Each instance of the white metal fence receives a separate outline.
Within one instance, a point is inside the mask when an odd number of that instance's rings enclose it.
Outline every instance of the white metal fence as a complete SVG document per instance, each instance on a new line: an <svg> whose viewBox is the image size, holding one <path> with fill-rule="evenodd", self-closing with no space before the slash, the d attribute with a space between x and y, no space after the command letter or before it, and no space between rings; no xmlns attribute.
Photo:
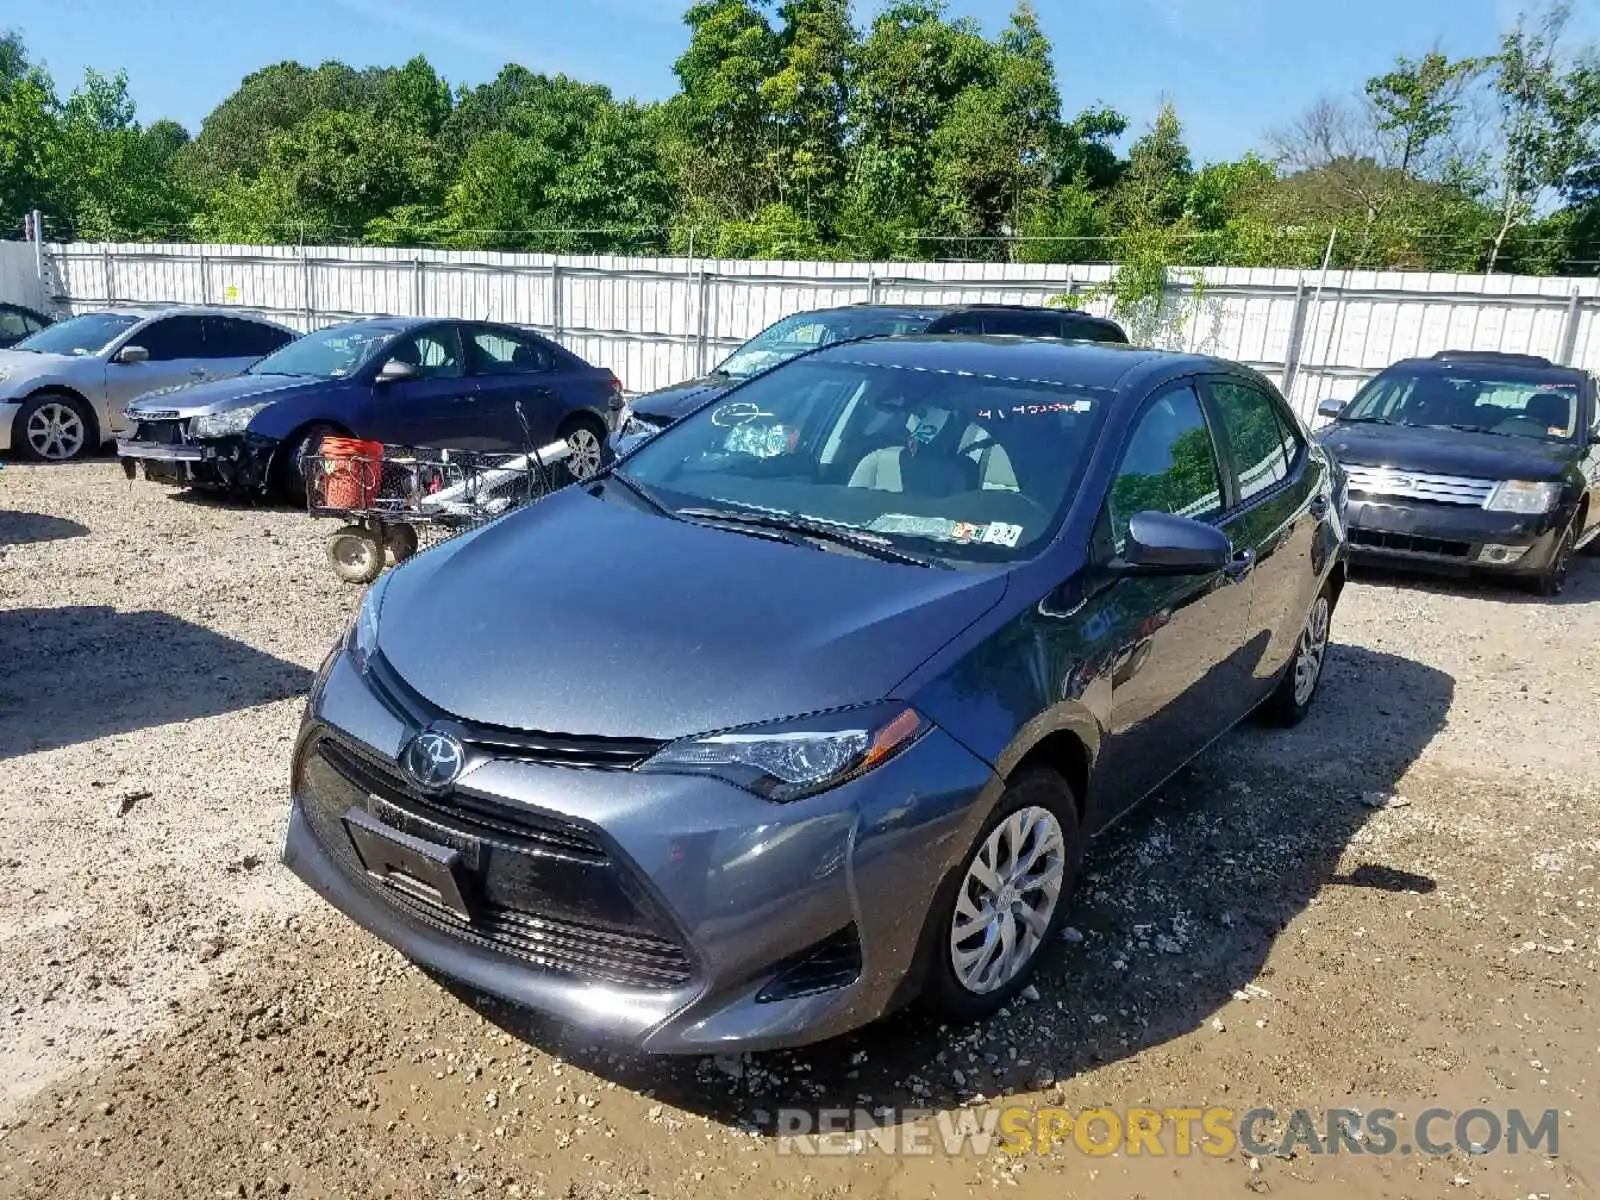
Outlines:
<svg viewBox="0 0 1600 1200"><path fill-rule="evenodd" d="M1059 295L1090 293L1112 273L1110 267L984 263L836 263L568 256L417 249L225 245L67 244L44 247L42 288L59 311L172 303L236 305L306 329L366 315L430 315L502 320L540 327L591 362L612 368L631 392L647 391L704 372L734 346L782 316L805 309L860 301L1041 303ZM1213 268L1176 274L1160 310L1126 322L1136 342L1215 354L1251 364L1279 382L1308 419L1320 397L1350 395L1360 381L1396 359L1448 348L1528 352L1600 371L1600 280L1394 272ZM13 260L33 270L33 246L0 245L0 297L13 286ZM1095 297L1087 307L1105 314L1109 301Z"/></svg>

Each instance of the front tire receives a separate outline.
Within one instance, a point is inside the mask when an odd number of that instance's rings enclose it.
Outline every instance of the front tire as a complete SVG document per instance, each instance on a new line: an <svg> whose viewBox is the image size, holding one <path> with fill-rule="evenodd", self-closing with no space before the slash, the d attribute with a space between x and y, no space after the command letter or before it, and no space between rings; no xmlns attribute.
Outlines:
<svg viewBox="0 0 1600 1200"><path fill-rule="evenodd" d="M1076 801L1070 788L1058 774L1043 767L1022 770L1009 786L957 870L955 890L941 899L926 998L944 1017L961 1023L980 1020L996 1012L1026 986L1045 950L1059 934L1080 860Z"/></svg>
<svg viewBox="0 0 1600 1200"><path fill-rule="evenodd" d="M1309 711L1322 678L1330 635L1333 600L1330 586L1324 586L1313 603L1297 640L1294 655L1283 676L1260 711L1267 723L1290 728L1302 721Z"/></svg>
<svg viewBox="0 0 1600 1200"><path fill-rule="evenodd" d="M1576 535L1573 526L1569 526L1564 533L1549 567L1532 580L1532 587L1536 595L1546 598L1555 598L1564 591L1575 551Z"/></svg>
<svg viewBox="0 0 1600 1200"><path fill-rule="evenodd" d="M304 505L307 501L307 484L305 474L305 460L318 455L321 442L325 437L337 435L338 431L334 426L326 424L313 424L300 432L282 455L275 468L277 478L274 482L278 496L286 503Z"/></svg>
<svg viewBox="0 0 1600 1200"><path fill-rule="evenodd" d="M65 462L82 457L91 448L93 423L84 405L73 397L59 392L42 392L24 401L15 418L13 445L28 459L45 462Z"/></svg>

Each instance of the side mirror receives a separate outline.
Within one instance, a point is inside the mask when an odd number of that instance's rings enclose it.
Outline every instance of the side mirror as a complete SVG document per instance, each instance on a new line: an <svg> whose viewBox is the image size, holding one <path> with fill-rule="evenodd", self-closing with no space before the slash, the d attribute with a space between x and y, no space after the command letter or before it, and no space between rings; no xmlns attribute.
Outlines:
<svg viewBox="0 0 1600 1200"><path fill-rule="evenodd" d="M115 355L115 361L121 364L130 365L144 363L149 360L149 352L144 346L129 344L122 347Z"/></svg>
<svg viewBox="0 0 1600 1200"><path fill-rule="evenodd" d="M1317 407L1317 415L1332 419L1338 419L1346 406L1345 402L1334 398L1328 398L1321 401Z"/></svg>
<svg viewBox="0 0 1600 1200"><path fill-rule="evenodd" d="M415 365L398 360L392 359L384 363L377 376L378 382L386 383L417 379L420 375L420 371Z"/></svg>
<svg viewBox="0 0 1600 1200"><path fill-rule="evenodd" d="M1111 564L1113 569L1123 573L1154 575L1204 574L1224 570L1232 561L1233 549L1229 538L1218 529L1190 518L1154 511L1142 511L1132 516L1122 555Z"/></svg>

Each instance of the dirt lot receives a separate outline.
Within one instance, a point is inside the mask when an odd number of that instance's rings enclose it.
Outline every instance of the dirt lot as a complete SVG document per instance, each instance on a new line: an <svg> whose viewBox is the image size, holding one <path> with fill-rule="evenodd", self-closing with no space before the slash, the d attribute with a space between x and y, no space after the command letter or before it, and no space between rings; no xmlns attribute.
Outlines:
<svg viewBox="0 0 1600 1200"><path fill-rule="evenodd" d="M1319 710L1294 732L1241 729L1093 850L1070 934L1028 1000L982 1030L945 1030L914 1014L805 1053L659 1063L620 1058L428 977L326 909L275 863L285 816L286 757L304 687L357 600L322 564L318 526L296 513L219 507L125 480L103 460L60 470L5 466L0 489L0 1195L37 1197L304 1196L960 1196L1000 1189L1017 1196L1587 1197L1600 1188L1600 1031L1593 988L1600 951L1600 753L1596 747L1600 563L1586 559L1558 604L1499 589L1364 579L1347 591ZM803 1155L773 1133L780 1109L862 1108L981 1114L994 1103L1085 1107L1394 1108L1405 1122L1427 1108L1560 1111L1559 1154L1194 1156L1088 1155L1068 1144L1051 1154Z"/></svg>

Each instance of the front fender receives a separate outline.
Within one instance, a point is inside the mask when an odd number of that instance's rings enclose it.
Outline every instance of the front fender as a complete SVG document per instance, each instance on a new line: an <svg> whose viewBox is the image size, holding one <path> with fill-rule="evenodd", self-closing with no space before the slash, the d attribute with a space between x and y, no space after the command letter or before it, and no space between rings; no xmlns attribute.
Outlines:
<svg viewBox="0 0 1600 1200"><path fill-rule="evenodd" d="M307 424L325 423L358 430L361 403L365 398L366 389L352 384L334 384L327 388L291 395L270 404L250 420L247 432L254 437L283 442Z"/></svg>

